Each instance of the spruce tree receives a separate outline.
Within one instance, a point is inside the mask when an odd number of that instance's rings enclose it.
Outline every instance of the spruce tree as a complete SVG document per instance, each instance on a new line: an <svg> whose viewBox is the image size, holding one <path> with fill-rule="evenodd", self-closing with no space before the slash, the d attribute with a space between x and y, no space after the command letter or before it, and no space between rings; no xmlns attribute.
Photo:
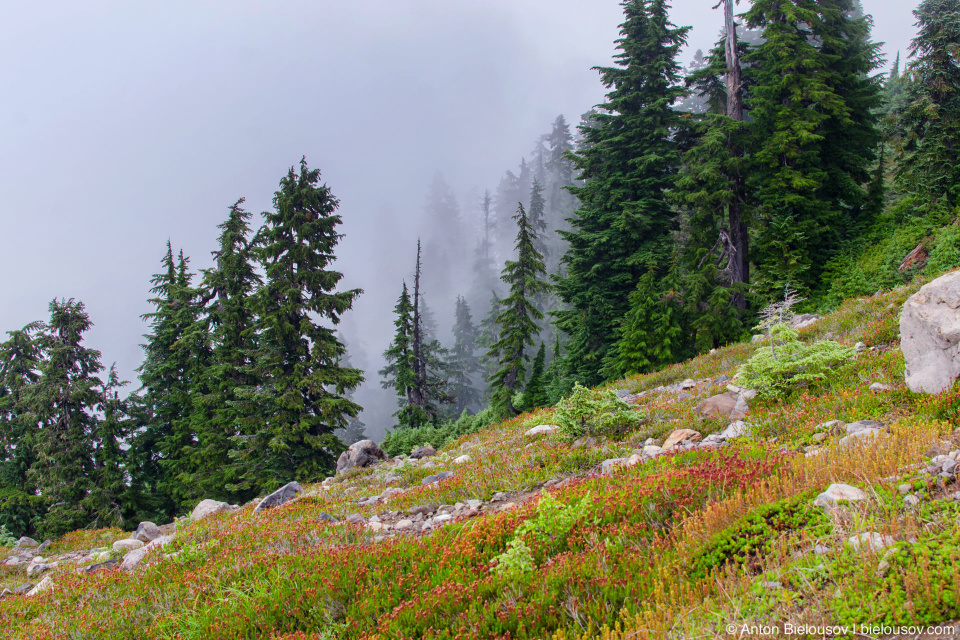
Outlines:
<svg viewBox="0 0 960 640"><path fill-rule="evenodd" d="M544 343L542 341L534 359L529 379L524 390L522 408L523 411L532 411L539 408L551 405L546 387L547 383L545 371L545 359L546 355Z"/></svg>
<svg viewBox="0 0 960 640"><path fill-rule="evenodd" d="M39 335L40 345L46 357L40 365L40 378L31 390L30 404L40 426L37 442L37 459L30 469L29 474L48 507L41 531L45 536L56 536L87 525L90 518L84 503L92 486L91 477L93 466L91 441L97 430L99 419L97 412L101 403L99 372L103 369L99 351L82 346L83 337L92 325L82 303L71 299L51 301L50 308L51 318Z"/></svg>
<svg viewBox="0 0 960 640"><path fill-rule="evenodd" d="M652 267L665 272L671 256L674 214L666 198L679 162L679 151L673 137L681 122L681 115L670 106L686 93L679 83L678 51L685 43L688 28L675 28L668 20L665 0L623 2L626 19L621 26L615 67L599 68L604 85L611 90L590 124L580 129L585 141L575 160L585 185L569 189L582 203L572 219L573 231L561 232L570 245L562 260L568 275L558 278L557 290L560 299L572 307L555 313L557 326L571 337L567 355L568 367L584 385L595 385L602 381L601 364L616 341L616 325L630 307L629 298L641 276Z"/></svg>
<svg viewBox="0 0 960 640"><path fill-rule="evenodd" d="M335 337L334 328L362 290L336 291L343 274L332 269L335 248L342 236L336 229L343 221L336 211L339 203L326 185L320 185L320 170L310 170L303 158L298 172L292 166L274 196L273 210L264 213L265 223L257 235L257 254L265 272L265 284L258 292L256 305L260 338L256 368L261 384L255 397L262 425L248 448L248 477L252 486L267 491L291 480L308 481L332 472L342 445L333 433L362 409L344 395L363 381L362 371L339 366L345 348Z"/></svg>
<svg viewBox="0 0 960 640"><path fill-rule="evenodd" d="M90 490L82 503L91 520L90 526L94 528L112 526L123 527L125 523L124 509L126 505L128 460L123 445L131 433L131 423L129 419L126 400L120 397L119 390L128 382L120 380L114 363L109 369L106 380L101 383L98 390L100 419L96 422L90 435L92 464L89 474Z"/></svg>
<svg viewBox="0 0 960 640"><path fill-rule="evenodd" d="M378 371L381 378L381 386L385 389L393 389L397 395L399 407L396 415L399 427L417 427L427 422L428 418L419 406L414 404L413 391L416 384L415 359L413 351L413 307L406 283L404 281L402 292L394 309L395 317L394 324L396 328L393 341L383 355L386 366Z"/></svg>
<svg viewBox="0 0 960 640"><path fill-rule="evenodd" d="M496 415L507 416L517 412L512 403L513 395L521 390L526 376L526 368L529 357L527 347L532 346L539 331L538 323L543 317L534 302L536 296L547 291L550 287L543 279L545 272L543 257L535 248L536 233L522 204L519 204L515 220L518 228L516 244L517 260L506 262L501 278L510 287L508 296L501 301L502 311L496 320L499 330L499 337L487 353L498 362L499 370L489 379L494 392L491 398L491 408Z"/></svg>
<svg viewBox="0 0 960 640"><path fill-rule="evenodd" d="M920 195L945 211L950 211L960 203L960 164L956 160L960 143L960 66L957 61L957 48L960 41L960 0L923 0L915 10L917 33L910 46L909 81L906 85L905 100L898 129L898 155L897 182L899 187L908 193Z"/></svg>
<svg viewBox="0 0 960 640"><path fill-rule="evenodd" d="M477 347L478 331L472 320L469 306L465 298L457 296L455 308L455 322L453 328L454 343L450 353L449 363L452 376L451 394L454 398L454 413L459 415L466 411L476 412L480 407L481 393L474 384L474 377L481 369L479 361L475 353Z"/></svg>

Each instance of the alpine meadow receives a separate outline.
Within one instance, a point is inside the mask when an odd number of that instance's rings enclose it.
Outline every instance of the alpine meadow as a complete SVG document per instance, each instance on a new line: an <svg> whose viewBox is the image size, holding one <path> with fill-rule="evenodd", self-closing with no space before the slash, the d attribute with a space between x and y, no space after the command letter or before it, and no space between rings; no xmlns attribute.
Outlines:
<svg viewBox="0 0 960 640"><path fill-rule="evenodd" d="M960 19L959 0L781 0L442 3L369 0L337 6L287 0L275 3L12 7L1 50L10 62L2 177L4 302L0 365L0 637L25 640L408 639L960 638Z"/></svg>

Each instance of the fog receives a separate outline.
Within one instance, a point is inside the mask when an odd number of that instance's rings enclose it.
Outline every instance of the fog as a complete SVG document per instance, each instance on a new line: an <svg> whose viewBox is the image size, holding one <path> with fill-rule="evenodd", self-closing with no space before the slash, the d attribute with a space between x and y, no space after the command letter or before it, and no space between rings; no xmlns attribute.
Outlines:
<svg viewBox="0 0 960 640"><path fill-rule="evenodd" d="M280 178L304 155L340 200L344 235L335 266L345 274L343 286L365 289L342 329L358 363L368 366L368 387L358 399L377 393L379 357L392 335L392 311L403 279L412 277L417 237L431 232L424 215L428 188L439 170L449 186L468 230L478 229L480 198L486 188L494 192L505 170L513 170L560 113L573 126L605 93L592 66L609 64L622 15L619 3L569 0L490 0L480 3L417 0L330 2L38 2L7 0L0 9L0 124L0 333L48 317L47 305L54 297L82 299L94 323L86 343L102 351L105 365L115 361L125 380L136 380L151 275L158 271L167 240L190 256L193 270L208 266L227 207L242 196L253 213L268 209ZM906 49L913 32L912 1L862 0L889 59ZM714 0L675 0L673 23L693 26L681 64L716 41L722 18ZM382 408L363 415L368 435L379 439L390 422ZM452 314L453 297L425 291L441 323ZM451 272L445 288L466 294L465 272Z"/></svg>

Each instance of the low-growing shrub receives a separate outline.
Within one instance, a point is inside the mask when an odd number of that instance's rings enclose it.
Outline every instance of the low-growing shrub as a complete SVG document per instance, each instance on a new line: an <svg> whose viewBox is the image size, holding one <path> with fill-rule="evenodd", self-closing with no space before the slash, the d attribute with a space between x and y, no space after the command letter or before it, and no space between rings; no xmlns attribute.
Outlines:
<svg viewBox="0 0 960 640"><path fill-rule="evenodd" d="M7 530L5 525L0 525L0 547L13 547L17 540L17 539L12 533Z"/></svg>
<svg viewBox="0 0 960 640"><path fill-rule="evenodd" d="M380 446L389 456L406 455L418 447L429 444L439 449L449 443L463 436L477 431L493 422L493 417L488 409L473 415L468 415L465 411L457 420L435 425L430 424L419 427L412 427L400 428L392 432L388 432Z"/></svg>
<svg viewBox="0 0 960 640"><path fill-rule="evenodd" d="M562 434L572 439L587 435L620 435L643 424L645 420L644 415L617 397L615 391L595 391L576 384L571 395L561 400L557 405L554 419Z"/></svg>

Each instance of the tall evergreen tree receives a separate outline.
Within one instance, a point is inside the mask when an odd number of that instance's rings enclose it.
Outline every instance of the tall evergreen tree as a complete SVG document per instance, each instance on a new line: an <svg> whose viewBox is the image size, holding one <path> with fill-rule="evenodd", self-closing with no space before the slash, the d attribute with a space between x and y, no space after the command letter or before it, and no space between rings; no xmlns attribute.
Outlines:
<svg viewBox="0 0 960 640"><path fill-rule="evenodd" d="M479 361L475 353L477 346L478 333L471 316L469 305L465 299L459 296L456 298L455 315L455 322L453 327L454 343L450 353L449 363L452 376L451 394L454 399L454 413L459 416L464 411L476 412L480 407L481 393L474 384L474 377L481 369Z"/></svg>
<svg viewBox="0 0 960 640"><path fill-rule="evenodd" d="M55 536L84 526L90 521L84 503L91 488L91 472L93 466L91 440L97 430L101 382L96 376L103 368L100 361L100 352L82 345L83 336L92 325L82 303L71 300L53 300L50 305L51 318L39 336L41 347L46 356L40 365L40 378L32 388L30 402L40 425L37 443L37 459L29 472L48 507L42 529L44 535Z"/></svg>
<svg viewBox="0 0 960 640"><path fill-rule="evenodd" d="M361 407L344 396L346 392L359 386L363 379L361 371L340 366L345 349L333 333L343 314L350 309L362 290L336 291L343 274L332 269L335 248L342 236L336 229L343 221L336 211L339 203L326 185L320 185L320 170L310 170L302 158L299 173L292 166L274 196L274 211L264 212L265 223L258 234L258 256L265 269L265 283L258 293L257 307L261 339L258 347L257 376L263 381L256 397L263 423L248 451L250 483L265 491L291 480L313 480L331 472L342 445L333 432L359 413Z"/></svg>
<svg viewBox="0 0 960 640"><path fill-rule="evenodd" d="M131 433L131 423L127 414L127 402L119 396L119 390L128 382L120 380L114 363L109 369L106 380L101 383L98 390L100 419L96 421L90 436L92 452L92 465L89 473L90 489L83 502L93 527L124 526L125 522L124 510L127 488L127 457L123 445Z"/></svg>
<svg viewBox="0 0 960 640"><path fill-rule="evenodd" d="M563 259L568 274L558 279L558 296L572 308L555 313L558 327L571 337L568 353L569 367L580 381L591 386L602 381L601 364L616 340L617 322L628 312L630 295L642 275L652 267L666 271L672 249L673 211L665 198L680 160L673 133L680 125L681 115L670 106L683 96L676 55L685 42L688 28L676 28L668 21L666 0L634 0L623 3L626 20L621 26L616 67L599 68L604 85L610 89L607 100L593 118L594 125L580 128L585 142L575 161L585 185L569 189L582 202L572 221L573 231L561 233L571 243Z"/></svg>
<svg viewBox="0 0 960 640"><path fill-rule="evenodd" d="M550 404L549 397L546 387L547 381L545 377L545 346L542 341L534 359L529 379L524 390L522 409L524 411L532 411L538 408L545 407Z"/></svg>
<svg viewBox="0 0 960 640"><path fill-rule="evenodd" d="M956 160L960 143L960 68L957 51L960 40L960 0L923 0L913 12L916 18L917 35L910 44L909 80L899 126L897 183L905 192L921 195L949 211L960 204L960 164Z"/></svg>
<svg viewBox="0 0 960 640"><path fill-rule="evenodd" d="M516 244L517 260L506 262L501 278L510 288L509 295L501 301L502 311L497 318L499 329L499 338L491 347L489 355L497 359L500 369L489 379L494 390L491 400L491 409L498 415L516 414L516 409L512 403L513 395L521 390L526 376L526 368L529 355L527 347L534 345L534 338L539 332L538 321L544 317L534 303L534 298L550 288L544 280L545 268L542 255L535 248L536 233L522 204L519 204L515 220L518 228Z"/></svg>
<svg viewBox="0 0 960 640"><path fill-rule="evenodd" d="M393 389L398 397L399 409L395 415L398 420L399 427L416 427L428 422L428 417L419 406L415 405L413 398L413 391L416 384L415 359L413 351L413 307L406 283L404 281L402 292L394 311L396 317L394 323L396 329L393 341L383 355L387 365L378 372L382 379L381 386L385 389Z"/></svg>

